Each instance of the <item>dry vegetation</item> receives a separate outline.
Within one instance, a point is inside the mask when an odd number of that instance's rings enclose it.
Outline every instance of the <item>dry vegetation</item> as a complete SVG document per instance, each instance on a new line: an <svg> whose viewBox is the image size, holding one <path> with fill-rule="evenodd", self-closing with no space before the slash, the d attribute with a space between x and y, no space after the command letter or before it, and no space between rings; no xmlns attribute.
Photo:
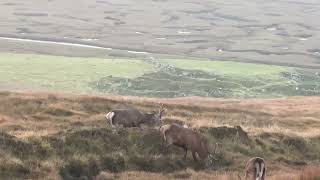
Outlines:
<svg viewBox="0 0 320 180"><path fill-rule="evenodd" d="M188 168L187 170L168 175L156 173L134 172L127 172L118 174L114 174L106 172L101 172L96 178L96 180L116 179L123 180L147 180L151 179L155 180L172 179L180 179L201 180L206 179L229 180L235 180L244 179L240 173L234 172L197 172ZM315 180L319 179L320 175L320 167L308 166L299 171L277 172L272 174L267 178L270 180Z"/></svg>
<svg viewBox="0 0 320 180"><path fill-rule="evenodd" d="M252 156L262 156L267 160L270 179L299 179L304 180L315 179L320 176L320 170L318 166L320 158L320 97L299 97L286 99L252 100L190 98L168 99L149 99L133 97L103 97L81 96L41 93L24 93L0 92L0 178L23 178L40 179L45 176L49 179L112 179L116 178L123 179L207 179L211 178L220 179L237 179L241 175L245 160ZM115 134L107 125L104 118L105 113L111 109L125 105L133 105L144 111L149 111L157 109L158 103L163 103L169 111L165 117L165 123L185 123L209 138L210 143L218 142L222 143L215 165L209 169L204 169L201 165L193 163L190 156L186 162L182 161L182 151L177 148L172 148L167 152L163 152L162 147L163 141L156 130L141 129L121 129Z"/></svg>

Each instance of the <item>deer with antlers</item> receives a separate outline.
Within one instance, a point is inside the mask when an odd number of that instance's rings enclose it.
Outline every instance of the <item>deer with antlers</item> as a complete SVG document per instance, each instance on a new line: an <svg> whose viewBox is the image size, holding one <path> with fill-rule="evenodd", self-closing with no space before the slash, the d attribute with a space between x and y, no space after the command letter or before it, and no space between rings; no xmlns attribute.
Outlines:
<svg viewBox="0 0 320 180"><path fill-rule="evenodd" d="M116 109L111 111L105 116L110 125L113 127L116 125L120 125L124 127L141 127L141 125L144 125L150 127L159 127L162 123L162 117L164 113L167 110L162 106L164 105L160 105L160 107L158 111L156 113L156 111L149 113L145 113L140 111L135 108Z"/></svg>

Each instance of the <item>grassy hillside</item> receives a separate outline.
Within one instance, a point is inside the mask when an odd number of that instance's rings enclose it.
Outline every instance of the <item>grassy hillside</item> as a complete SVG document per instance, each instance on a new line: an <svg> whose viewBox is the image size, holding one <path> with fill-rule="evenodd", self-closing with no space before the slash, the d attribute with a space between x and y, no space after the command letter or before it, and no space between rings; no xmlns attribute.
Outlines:
<svg viewBox="0 0 320 180"><path fill-rule="evenodd" d="M41 179L46 176L50 179L102 179L115 178L126 179L130 176L134 179L140 179L148 175L159 178L177 179L181 178L192 179L234 176L243 169L245 160L253 156L262 156L267 160L269 173L274 179L281 179L285 173L298 176L300 169L307 165L320 163L320 133L319 121L320 99L315 97L307 98L278 99L270 100L230 100L191 98L169 99L150 99L127 97L99 97L46 94L0 92L0 175L2 179L21 178ZM125 105L133 105L144 111L156 110L159 103L164 103L165 107L169 110L164 118L165 123L174 123L187 124L208 138L212 148L216 142L221 144L213 166L205 170L201 164L194 163L189 155L186 162L182 161L183 150L173 147L166 152L163 147L163 141L156 129L119 129L116 133L108 126L104 118L105 113L114 108ZM313 167L313 172L317 172L317 167ZM230 173L224 175L226 171Z"/></svg>
<svg viewBox="0 0 320 180"><path fill-rule="evenodd" d="M0 53L0 88L8 90L24 89L58 91L77 93L102 94L131 95L136 96L159 97L179 97L190 96L239 98L250 97L276 97L295 96L300 95L305 96L320 95L320 77L317 70L299 69L279 66L243 63L188 59L116 59L82 58L26 54L20 54Z"/></svg>

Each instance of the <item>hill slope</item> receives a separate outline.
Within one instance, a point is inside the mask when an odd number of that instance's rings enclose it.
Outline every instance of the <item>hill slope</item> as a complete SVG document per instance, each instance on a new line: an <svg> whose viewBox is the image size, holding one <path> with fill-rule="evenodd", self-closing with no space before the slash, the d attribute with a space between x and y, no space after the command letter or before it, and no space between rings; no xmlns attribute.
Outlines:
<svg viewBox="0 0 320 180"><path fill-rule="evenodd" d="M320 98L299 98L260 100L234 100L191 98L169 99L150 99L131 97L101 97L65 95L41 93L22 93L0 92L0 152L1 156L0 163L1 178L24 178L41 179L44 175L54 179L92 179L101 172L100 176L109 176L102 172L121 173L117 175L123 178L133 171L136 177L143 177L146 173L160 178L159 173L167 172L166 178L178 178L182 176L186 178L207 177L215 177L217 172L228 170L237 172L242 169L244 160L252 156L263 156L268 162L270 175L277 174L280 170L289 172L308 164L319 164L320 136L319 128ZM217 142L221 143L214 166L209 169L218 171L202 171L203 167L189 159L185 162L181 160L182 154L180 149L173 147L167 152L163 149L163 142L157 130L147 129L123 129L113 132L107 125L104 118L104 114L111 109L125 105L133 105L144 111L157 110L158 103L162 103L169 109L164 121L168 123L185 123L194 128L208 138L211 145ZM196 173L192 170L183 171L186 169L201 170ZM240 124L241 127L232 127Z"/></svg>

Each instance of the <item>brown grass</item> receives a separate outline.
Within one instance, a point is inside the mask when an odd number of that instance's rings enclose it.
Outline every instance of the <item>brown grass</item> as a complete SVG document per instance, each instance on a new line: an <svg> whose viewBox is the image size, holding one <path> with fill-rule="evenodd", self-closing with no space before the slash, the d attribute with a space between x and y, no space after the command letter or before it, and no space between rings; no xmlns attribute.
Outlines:
<svg viewBox="0 0 320 180"><path fill-rule="evenodd" d="M105 113L124 104L134 105L139 109L143 111L149 111L156 110L161 102L168 110L164 121L167 123L178 122L182 124L186 124L193 128L204 127L233 126L239 125L252 136L257 136L267 133L278 133L289 137L310 138L315 138L320 136L320 97L296 97L284 99L252 99L248 100L230 99L220 99L192 97L186 98L164 99L112 96L108 97L86 96L78 96L65 94L13 92L0 92L0 132L4 132L24 141L33 138L49 137L75 130L103 127L107 127L104 117ZM116 174L103 171L97 177L97 179L111 179L115 178L124 179L142 179L221 179L238 179L239 170L235 172L209 171L196 171L192 169L167 174L163 173L156 173L131 171L127 171ZM285 179L310 180L320 176L320 166L315 166L298 167L285 164L278 162L276 164L270 164L268 175L268 179L275 180ZM51 168L62 162L55 162L56 164L48 163L44 165L44 169L48 170L48 174L54 174L53 177L59 177L58 169ZM239 163L243 163L244 157L234 153L233 162ZM319 163L319 159L315 159L315 163ZM241 150L247 150L237 146ZM279 155L279 159L283 158ZM242 167L242 165L236 167Z"/></svg>
<svg viewBox="0 0 320 180"><path fill-rule="evenodd" d="M315 166L311 165L303 168L301 169L303 170L299 170L284 172L278 172L268 178L268 179L273 180L316 180L320 179L320 166Z"/></svg>
<svg viewBox="0 0 320 180"><path fill-rule="evenodd" d="M92 116L95 116L97 121L103 121L103 115L111 108L116 107L123 103L135 105L140 109L144 111L148 111L155 110L159 103L163 103L169 110L166 115L168 122L172 121L184 123L194 128L203 127L215 127L224 125L229 126L241 125L245 130L251 134L259 134L264 132L281 133L288 135L294 135L304 137L314 137L320 135L320 97L298 97L283 99L253 99L247 100L202 98L196 97L169 99L163 99L115 96L109 97L83 96L77 96L61 94L37 93L11 93L10 96L6 96L0 100L2 104L0 107L0 128L9 126L19 124L34 128L48 129L48 132L57 133L53 129L64 127L76 122L85 124L92 123ZM65 121L62 125L58 123L52 126L52 120L58 118L54 114L59 114L59 116L64 116ZM93 106L91 110L82 108L84 103ZM27 103L15 106L12 101L16 103ZM51 126L45 127L38 126L47 126L46 123ZM38 122L41 118L41 123Z"/></svg>
<svg viewBox="0 0 320 180"><path fill-rule="evenodd" d="M96 175L96 180L118 179L121 180L148 180L152 179L155 180L170 179L175 180L179 179L200 180L208 179L223 180L245 180L243 173L235 172L214 172L206 171L198 172L190 169L186 169L188 170L172 173L167 174L151 173L133 171L116 174L111 173L107 172L101 172L97 177ZM300 170L290 170L290 172L281 172L277 171L273 173L268 172L269 174L267 177L268 180L316 180L320 178L320 166L307 166Z"/></svg>

